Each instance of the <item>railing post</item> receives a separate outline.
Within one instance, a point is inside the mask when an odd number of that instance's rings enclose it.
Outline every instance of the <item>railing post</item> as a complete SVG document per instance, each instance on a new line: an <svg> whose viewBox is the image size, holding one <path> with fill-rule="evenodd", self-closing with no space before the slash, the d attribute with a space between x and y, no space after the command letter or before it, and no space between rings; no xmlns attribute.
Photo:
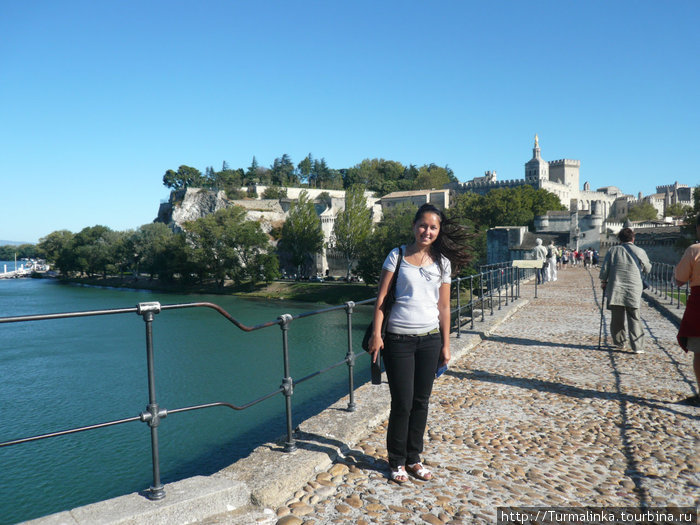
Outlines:
<svg viewBox="0 0 700 525"><path fill-rule="evenodd" d="M146 412L140 415L142 421L147 422L150 428L151 434L153 484L146 492L146 497L151 500L159 500L165 498L165 491L160 478L159 454L158 427L161 419L167 416L167 410L160 410L156 400L153 342L152 329L152 323L154 319L154 315L160 312L162 306L157 302L147 302L137 304L137 313L142 316L145 322L146 332L147 365L148 379L149 401Z"/></svg>
<svg viewBox="0 0 700 525"><path fill-rule="evenodd" d="M491 309L490 315L492 316L494 312L493 301L494 296L493 292L494 282L494 278L493 278L495 270L490 270L488 276L489 295L490 305L490 311Z"/></svg>
<svg viewBox="0 0 700 525"><path fill-rule="evenodd" d="M484 275L483 271L480 275L480 293L482 314L482 318L481 321L485 323L485 300L484 285L483 281L484 279Z"/></svg>
<svg viewBox="0 0 700 525"><path fill-rule="evenodd" d="M471 326L472 331L474 328L474 288L473 275L470 275L470 308Z"/></svg>
<svg viewBox="0 0 700 525"><path fill-rule="evenodd" d="M457 280L457 338L461 338L461 295L460 297L461 281L462 279L458 277Z"/></svg>
<svg viewBox="0 0 700 525"><path fill-rule="evenodd" d="M503 277L502 278L503 273L503 269L498 269L498 278L499 276L498 282L499 280L498 287L498 309L500 312L501 308L501 292ZM507 294L506 292L506 296L507 298Z"/></svg>
<svg viewBox="0 0 700 525"><path fill-rule="evenodd" d="M348 377L349 399L347 411L354 412L356 408L354 396L354 372L355 356L352 343L352 315L355 304L352 300L351 301L346 302L347 324L348 342L348 350L346 356L346 360L348 368Z"/></svg>
<svg viewBox="0 0 700 525"><path fill-rule="evenodd" d="M283 393L285 397L286 415L287 437L284 448L284 452L292 452L297 449L293 435L292 416L292 409L291 398L293 394L293 380L290 376L288 338L288 326L293 318L290 314L284 314L279 317L283 341L283 356L284 376L282 382Z"/></svg>

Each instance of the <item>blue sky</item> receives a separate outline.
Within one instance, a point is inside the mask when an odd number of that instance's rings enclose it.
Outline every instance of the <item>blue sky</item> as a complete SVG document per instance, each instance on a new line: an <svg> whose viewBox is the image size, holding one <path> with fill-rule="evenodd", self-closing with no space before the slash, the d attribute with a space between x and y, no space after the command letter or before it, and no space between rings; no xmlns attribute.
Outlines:
<svg viewBox="0 0 700 525"><path fill-rule="evenodd" d="M197 168L248 167L253 156L265 167L286 152L296 164L310 152L333 168L346 168L373 157L413 164L449 165L463 182L494 169L500 179L522 178L537 132L544 160L571 158L581 160L581 184L588 180L593 188L614 184L627 193L654 193L656 184L699 184L700 1L576 1L246 1L17 1L0 1L0 239L33 242L53 231L102 224L121 231L151 222L169 191L161 184L164 172L184 164Z"/></svg>

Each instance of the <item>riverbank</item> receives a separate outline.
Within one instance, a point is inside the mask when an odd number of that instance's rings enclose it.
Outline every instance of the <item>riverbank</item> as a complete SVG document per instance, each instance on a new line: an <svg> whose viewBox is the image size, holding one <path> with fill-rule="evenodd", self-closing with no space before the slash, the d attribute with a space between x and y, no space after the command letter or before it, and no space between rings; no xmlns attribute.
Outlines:
<svg viewBox="0 0 700 525"><path fill-rule="evenodd" d="M233 295L246 298L256 298L268 300L284 300L314 303L339 304L349 301L359 301L371 298L376 295L376 287L362 283L332 282L316 283L292 281L276 281L253 285L249 283L237 286L231 281L222 288L213 283L197 284L167 283L157 279L125 277L93 277L91 278L81 278L59 279L62 283L88 286L145 290L149 290L167 293Z"/></svg>

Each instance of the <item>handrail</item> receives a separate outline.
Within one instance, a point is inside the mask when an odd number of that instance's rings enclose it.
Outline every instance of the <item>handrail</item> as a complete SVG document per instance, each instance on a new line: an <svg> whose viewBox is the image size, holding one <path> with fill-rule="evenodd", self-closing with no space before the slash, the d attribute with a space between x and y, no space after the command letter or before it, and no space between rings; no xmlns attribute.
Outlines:
<svg viewBox="0 0 700 525"><path fill-rule="evenodd" d="M674 275L674 265L654 261L650 261L652 265L651 271L649 272L647 281L649 282L651 292L658 296L663 296L665 299L670 301L670 307L676 302L676 309L681 309L681 302L686 305L690 290L689 282L680 287L677 286Z"/></svg>
<svg viewBox="0 0 700 525"><path fill-rule="evenodd" d="M0 442L0 448L138 421L146 423L150 427L153 480L153 485L144 493L150 500L158 500L165 497L165 491L160 478L158 427L163 419L170 415L196 410L215 407L224 407L239 411L244 410L281 393L285 396L287 437L284 448L285 453L296 450L292 424L292 407L291 402L295 386L344 364L348 365L348 383L349 397L347 411L352 412L356 408L354 394L354 366L356 355L353 351L352 330L352 314L355 306L371 304L377 301L374 297L357 302L349 301L344 304L300 313L295 315L284 314L273 320L250 326L241 322L219 305L208 302L199 302L162 305L158 302L142 302L133 307L18 316L0 317L0 324L55 320L135 313L143 318L145 324L149 401L145 410L136 416ZM160 407L157 400L155 385L155 368L153 356L153 322L160 312L187 308L210 308L244 332L250 332L278 325L282 332L284 375L281 385L261 397L241 405L221 401L170 409ZM348 340L346 353L343 359L298 379L292 379L289 363L288 329L293 320L334 312L346 310ZM504 299L506 306L520 296L520 283L526 272L509 264L501 264L479 274L456 278L451 281L456 287L456 307L451 309L451 315L456 315L456 325L457 337L461 337L464 309L473 330L475 318L481 316L481 322L485 322L486 310L490 308L490 315L494 314L494 302L501 310ZM463 305L461 293L468 285L469 301Z"/></svg>

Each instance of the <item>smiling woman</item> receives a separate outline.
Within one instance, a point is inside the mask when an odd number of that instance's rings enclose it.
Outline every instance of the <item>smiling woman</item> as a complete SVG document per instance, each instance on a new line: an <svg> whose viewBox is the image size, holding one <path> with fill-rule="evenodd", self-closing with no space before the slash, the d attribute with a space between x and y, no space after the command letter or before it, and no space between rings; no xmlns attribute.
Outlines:
<svg viewBox="0 0 700 525"><path fill-rule="evenodd" d="M384 262L373 319L374 332L369 341L369 351L375 363L381 354L385 365L391 394L391 410L387 432L387 448L392 480L400 484L408 481L407 471L419 479L430 480L433 474L421 464L421 456L431 390L438 368L447 366L450 360L450 295L451 275L470 260L467 242L470 236L465 229L448 219L442 211L430 204L425 204L416 211L412 226L414 241L407 246L393 249ZM389 291L396 272L394 299L391 309L387 311L387 304L390 300ZM389 316L386 325L386 333L383 338L381 331L385 315Z"/></svg>

